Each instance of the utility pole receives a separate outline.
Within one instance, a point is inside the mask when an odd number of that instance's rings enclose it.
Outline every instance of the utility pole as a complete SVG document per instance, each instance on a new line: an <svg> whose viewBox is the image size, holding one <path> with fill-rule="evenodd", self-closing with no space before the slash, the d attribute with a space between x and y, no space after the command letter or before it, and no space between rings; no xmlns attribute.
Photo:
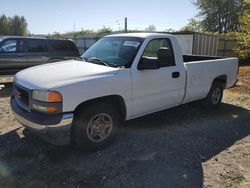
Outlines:
<svg viewBox="0 0 250 188"><path fill-rule="evenodd" d="M116 22L118 25L119 32L121 32L121 25L119 21L117 19Z"/></svg>
<svg viewBox="0 0 250 188"><path fill-rule="evenodd" d="M124 29L125 27L125 32L127 32L127 17L125 17L125 26Z"/></svg>

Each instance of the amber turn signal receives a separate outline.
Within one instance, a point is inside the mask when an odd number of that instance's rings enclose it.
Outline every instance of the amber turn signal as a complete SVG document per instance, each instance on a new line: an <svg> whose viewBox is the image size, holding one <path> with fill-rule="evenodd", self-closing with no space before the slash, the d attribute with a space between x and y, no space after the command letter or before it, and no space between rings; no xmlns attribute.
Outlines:
<svg viewBox="0 0 250 188"><path fill-rule="evenodd" d="M62 101L62 97L60 93L56 92L49 92L48 95L48 102L61 102Z"/></svg>

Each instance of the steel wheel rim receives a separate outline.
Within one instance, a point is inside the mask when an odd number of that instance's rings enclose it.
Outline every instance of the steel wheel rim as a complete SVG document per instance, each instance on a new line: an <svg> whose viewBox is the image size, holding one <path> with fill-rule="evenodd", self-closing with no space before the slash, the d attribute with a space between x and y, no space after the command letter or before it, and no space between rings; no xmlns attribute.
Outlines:
<svg viewBox="0 0 250 188"><path fill-rule="evenodd" d="M215 89L212 94L212 103L215 105L219 103L221 96L221 90L219 88L215 88Z"/></svg>
<svg viewBox="0 0 250 188"><path fill-rule="evenodd" d="M113 128L113 121L111 117L108 114L104 113L100 113L98 114L97 114L93 117L92 117L87 126L87 135L90 140L94 142L101 142L108 138Z"/></svg>

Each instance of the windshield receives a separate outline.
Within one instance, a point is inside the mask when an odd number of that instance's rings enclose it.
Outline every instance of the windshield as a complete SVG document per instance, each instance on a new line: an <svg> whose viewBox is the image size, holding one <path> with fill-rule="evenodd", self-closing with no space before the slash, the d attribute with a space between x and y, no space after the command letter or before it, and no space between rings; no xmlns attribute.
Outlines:
<svg viewBox="0 0 250 188"><path fill-rule="evenodd" d="M82 56L82 58L86 61L94 63L102 64L104 65L117 67L121 66L130 67L132 63L142 42L143 39L139 38L131 37L104 37L97 42L86 51Z"/></svg>

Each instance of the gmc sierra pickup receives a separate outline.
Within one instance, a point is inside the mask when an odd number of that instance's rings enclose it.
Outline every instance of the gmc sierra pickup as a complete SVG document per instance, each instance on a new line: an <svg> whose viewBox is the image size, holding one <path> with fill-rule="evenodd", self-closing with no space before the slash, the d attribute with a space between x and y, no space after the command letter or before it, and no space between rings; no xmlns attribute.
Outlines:
<svg viewBox="0 0 250 188"><path fill-rule="evenodd" d="M86 147L98 149L109 143L114 136L121 121L131 119L196 100L202 99L204 105L210 108L220 105L223 94L223 90L233 86L237 79L238 63L238 58L228 58L182 55L180 46L175 36L165 34L149 33L132 33L128 34L120 34L107 36L101 39L82 55L82 61L72 60L38 66L26 69L16 74L14 80L14 94L11 99L11 107L17 120L32 132L38 134L50 143L62 145L72 143L80 147Z"/></svg>

